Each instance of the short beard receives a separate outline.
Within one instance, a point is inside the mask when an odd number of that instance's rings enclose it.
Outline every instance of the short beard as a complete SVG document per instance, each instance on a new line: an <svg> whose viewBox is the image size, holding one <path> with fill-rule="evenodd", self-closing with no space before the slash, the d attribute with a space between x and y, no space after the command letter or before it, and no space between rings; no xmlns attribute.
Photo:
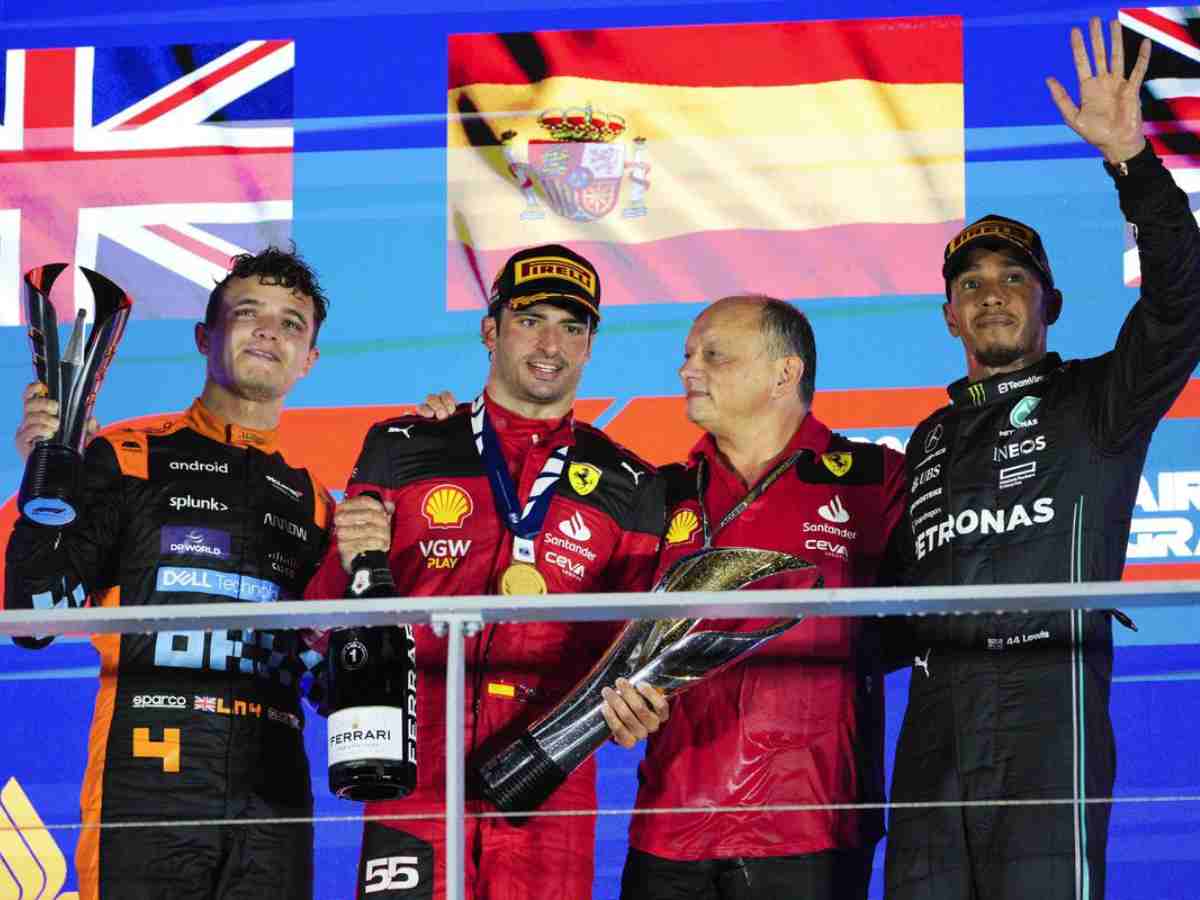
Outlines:
<svg viewBox="0 0 1200 900"><path fill-rule="evenodd" d="M994 369L1008 366L1016 362L1025 355L1025 351L1017 346L998 346L984 349L976 349L975 358L981 365Z"/></svg>

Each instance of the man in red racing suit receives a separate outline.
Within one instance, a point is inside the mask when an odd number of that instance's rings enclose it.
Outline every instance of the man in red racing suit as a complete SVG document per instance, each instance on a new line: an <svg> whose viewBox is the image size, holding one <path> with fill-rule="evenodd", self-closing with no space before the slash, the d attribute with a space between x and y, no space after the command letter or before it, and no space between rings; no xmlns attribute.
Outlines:
<svg viewBox="0 0 1200 900"><path fill-rule="evenodd" d="M691 420L708 430L691 453L687 467L667 466L669 512L662 567L705 546L745 546L789 552L818 565L826 587L873 585L904 503L903 458L895 451L835 435L809 412L817 357L812 331L802 314L785 303L757 296L719 300L698 318L688 338L681 370ZM847 804L882 801L882 692L876 644L860 618L805 619L749 657L673 699L670 720L651 737L639 773L638 809L740 807L788 804ZM845 899L866 897L874 846L883 832L880 810L749 811L634 815L622 888L622 900L658 900L669 897ZM757 587L811 587L811 576L790 573L761 582Z"/></svg>
<svg viewBox="0 0 1200 900"><path fill-rule="evenodd" d="M654 570L663 522L664 488L654 469L595 429L575 421L570 409L598 315L599 283L592 265L566 248L547 245L516 253L497 277L491 311L483 322L483 341L494 356L485 392L442 422L411 416L378 423L369 432L335 522L336 542L307 593L315 598L343 596L349 560L364 549L386 549L400 596L465 595L506 592L514 569L522 574L522 594L540 579L542 593L647 589ZM547 623L488 625L466 641L465 753L469 770L505 747L556 702L588 671L617 633L617 623ZM593 875L594 815L572 817L467 819L465 850L468 898L582 898L590 895ZM431 818L371 821L365 824L358 885L359 896L373 899L444 897L445 821ZM404 800L368 804L365 815L444 814L446 642L424 625L415 628L418 669L418 778L416 790ZM541 530L532 538L532 562L515 561L514 548L519 542L498 514L486 458L476 442L492 436L522 507L547 483L551 492ZM588 761L551 795L542 810L595 810L595 760ZM380 860L415 856L416 879L394 879ZM468 784L467 813L491 811ZM655 728L658 719L648 704L641 711ZM665 700L651 700L665 718ZM626 685L633 705L641 695Z"/></svg>

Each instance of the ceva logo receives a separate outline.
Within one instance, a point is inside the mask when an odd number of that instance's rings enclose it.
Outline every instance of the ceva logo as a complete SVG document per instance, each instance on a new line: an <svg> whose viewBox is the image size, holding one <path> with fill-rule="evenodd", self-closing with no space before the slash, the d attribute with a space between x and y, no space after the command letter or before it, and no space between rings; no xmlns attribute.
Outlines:
<svg viewBox="0 0 1200 900"><path fill-rule="evenodd" d="M66 880L66 862L63 854L14 776L0 792L0 831L5 831L14 838L0 841L0 871L6 868L16 887L16 896L26 900L80 900L77 892L59 893Z"/></svg>

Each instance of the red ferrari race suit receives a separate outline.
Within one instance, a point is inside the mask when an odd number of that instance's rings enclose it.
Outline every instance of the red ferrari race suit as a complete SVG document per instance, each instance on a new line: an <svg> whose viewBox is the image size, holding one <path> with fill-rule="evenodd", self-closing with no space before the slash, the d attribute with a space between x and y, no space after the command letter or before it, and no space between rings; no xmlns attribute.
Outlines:
<svg viewBox="0 0 1200 900"><path fill-rule="evenodd" d="M395 504L390 561L399 594L409 596L474 595L496 592L500 574L512 561L513 538L497 514L485 468L473 436L469 406L462 406L442 423L409 416L376 424L368 433L346 496L372 491ZM569 445L569 462L557 483L540 535L535 540L537 566L552 593L647 589L655 569L664 514L664 485L654 469L595 429L568 417L549 421L522 419L487 399L486 408L522 502L529 496L534 480L553 451ZM466 642L465 751L469 771L503 749L572 688L611 643L621 623L489 624ZM577 898L590 896L593 876L594 816L467 820L465 849L468 898ZM374 900L444 897L444 822L436 819L366 822L359 873L359 896ZM445 696L446 642L426 626L415 627L418 668L418 778L416 791L402 800L367 804L366 816L445 813ZM542 810L595 810L595 760L588 761L551 795ZM334 546L308 590L310 597L341 597L348 581ZM468 784L467 813L493 811ZM416 857L416 865L401 872L389 862L400 857Z"/></svg>
<svg viewBox="0 0 1200 900"><path fill-rule="evenodd" d="M220 419L198 401L182 416L153 430L117 430L92 441L86 453L84 499L78 519L60 530L19 521L7 546L6 608L92 605L115 606L277 601L299 596L322 556L333 500L306 470L290 467L276 449L276 432L254 431ZM101 657L100 682L91 729L81 804L84 824L169 820L259 819L311 816L312 798L298 689L301 678L319 659L290 632L241 630L96 635L92 640ZM137 900L239 898L292 900L312 896L312 825L257 824L233 827L88 828L81 833L76 855L81 897Z"/></svg>
<svg viewBox="0 0 1200 900"><path fill-rule="evenodd" d="M858 618L807 618L748 657L672 700L669 722L650 738L639 772L638 809L878 802L882 800L882 685L875 646ZM818 565L826 587L873 586L904 503L903 456L890 449L837 436L810 414L768 471L795 455L795 462L737 517L718 530L721 520L749 491L706 434L693 450L687 468L667 466L669 519L661 568L703 546L702 514L698 502L697 466L706 471L705 507L716 546L745 546L789 552ZM832 810L815 812L685 813L634 815L630 829L631 860L640 852L676 862L790 856L836 849L871 848L883 832L881 811ZM626 884L625 897L675 896L668 890ZM784 574L758 586L787 587L798 583Z"/></svg>

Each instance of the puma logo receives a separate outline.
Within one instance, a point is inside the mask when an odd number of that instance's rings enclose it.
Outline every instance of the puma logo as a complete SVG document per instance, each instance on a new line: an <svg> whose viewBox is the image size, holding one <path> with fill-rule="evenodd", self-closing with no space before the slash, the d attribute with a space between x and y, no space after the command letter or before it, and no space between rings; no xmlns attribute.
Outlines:
<svg viewBox="0 0 1200 900"><path fill-rule="evenodd" d="M623 461L620 465L630 473L633 478L635 483L636 488L639 484L640 477L644 474L644 470L636 470L627 462Z"/></svg>
<svg viewBox="0 0 1200 900"><path fill-rule="evenodd" d="M917 656L914 657L914 667L922 669L927 677L931 677L928 664L932 648L928 648L924 658Z"/></svg>

